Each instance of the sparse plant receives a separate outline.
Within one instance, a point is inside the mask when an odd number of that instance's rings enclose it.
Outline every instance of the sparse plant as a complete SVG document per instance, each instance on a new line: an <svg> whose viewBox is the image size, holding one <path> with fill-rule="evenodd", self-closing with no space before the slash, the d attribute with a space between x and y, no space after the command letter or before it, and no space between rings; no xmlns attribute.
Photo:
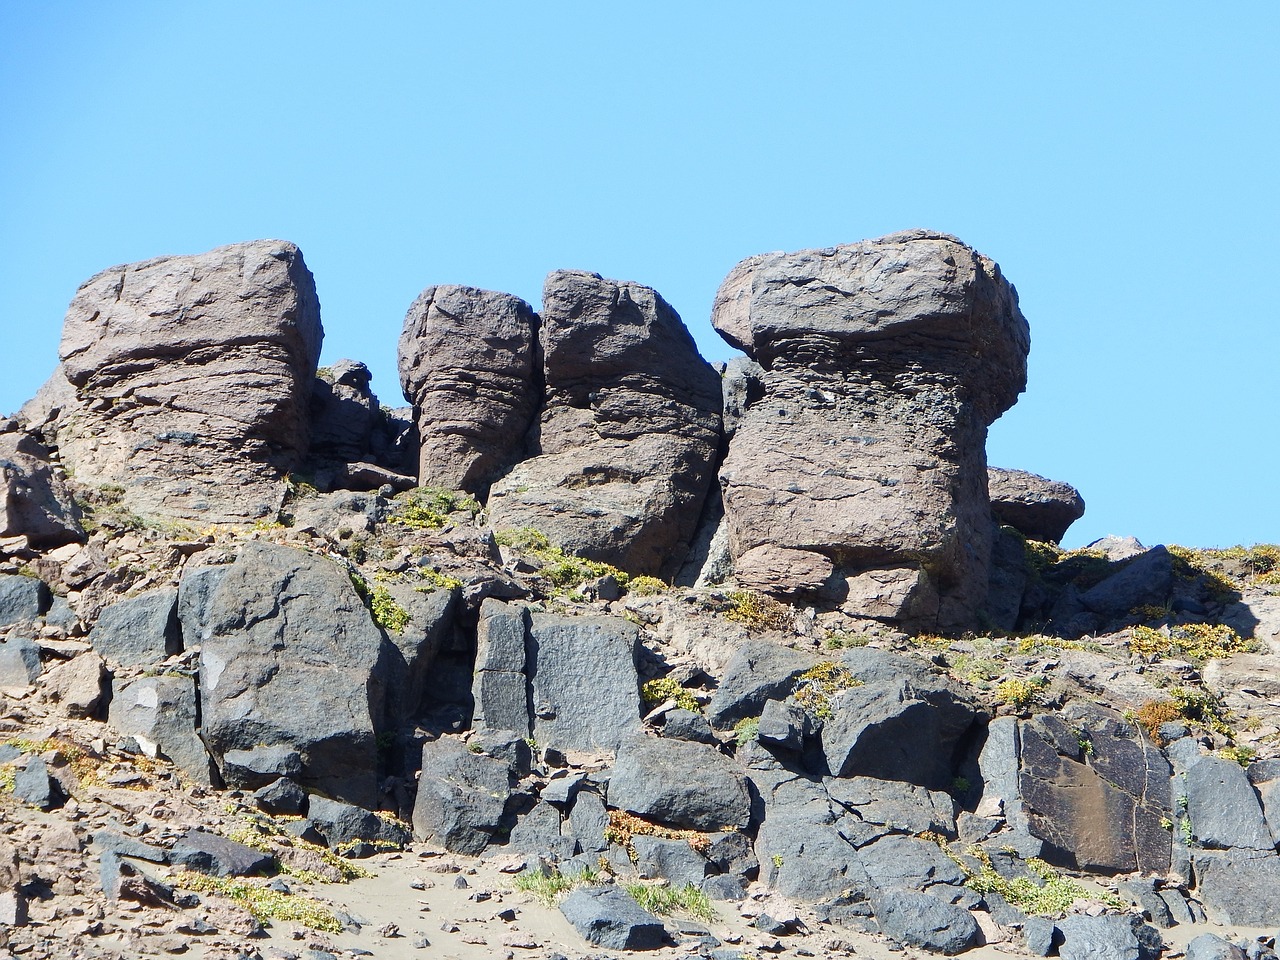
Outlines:
<svg viewBox="0 0 1280 960"><path fill-rule="evenodd" d="M630 576L618 568L609 564L575 556L552 544L545 534L531 527L499 530L495 535L495 542L518 550L539 564L539 574L550 583L552 596L566 596L589 581L610 575L621 589L628 587Z"/></svg>
<svg viewBox="0 0 1280 960"><path fill-rule="evenodd" d="M1128 644L1132 652L1144 658L1181 657L1199 664L1211 659L1224 659L1238 652L1246 652L1256 649L1256 644L1239 636L1234 629L1224 624L1190 623L1158 629L1142 625L1131 628Z"/></svg>
<svg viewBox="0 0 1280 960"><path fill-rule="evenodd" d="M817 720L827 721L833 718L831 698L843 690L862 685L848 669L833 661L821 661L797 678L793 694L796 703Z"/></svg>
<svg viewBox="0 0 1280 960"><path fill-rule="evenodd" d="M665 702L669 700L674 701L679 708L694 712L700 712L700 705L691 691L684 687L672 677L664 677L644 682L641 687L641 694L644 701L651 706Z"/></svg>
<svg viewBox="0 0 1280 960"><path fill-rule="evenodd" d="M754 630L789 630L794 622L794 613L790 608L768 596L757 592L744 590L732 592L727 596L731 606L725 614L726 619L742 624Z"/></svg>
<svg viewBox="0 0 1280 960"><path fill-rule="evenodd" d="M746 717L738 721L733 728L734 738L739 748L744 747L758 736L760 717Z"/></svg>
<svg viewBox="0 0 1280 960"><path fill-rule="evenodd" d="M1257 754L1257 749L1247 746L1239 745L1222 748L1218 754L1225 759L1231 760L1246 768L1252 763Z"/></svg>
<svg viewBox="0 0 1280 960"><path fill-rule="evenodd" d="M402 633L410 620L410 614L404 607L397 602L385 586L377 583L369 596L369 607L375 622L381 627L396 633Z"/></svg>
<svg viewBox="0 0 1280 960"><path fill-rule="evenodd" d="M474 516L480 509L479 503L468 494L437 487L419 487L397 497L397 507L388 521L408 528L419 530L441 528L447 523L451 514L462 510Z"/></svg>
<svg viewBox="0 0 1280 960"><path fill-rule="evenodd" d="M342 925L331 910L316 900L304 896L284 893L266 885L268 881L212 876L188 870L177 877L178 885L193 892L222 896L240 903L261 922L282 921L298 922L312 929L334 933L342 932Z"/></svg>
<svg viewBox="0 0 1280 960"><path fill-rule="evenodd" d="M996 693L997 699L1020 713L1041 702L1043 693L1050 683L1042 674L1025 679L1013 678L1003 681L997 686Z"/></svg>
<svg viewBox="0 0 1280 960"><path fill-rule="evenodd" d="M1169 688L1169 699L1149 701L1141 706L1134 716L1135 721L1145 729L1156 744L1164 745L1158 731L1162 724L1179 720L1197 724L1205 729L1227 736L1233 736L1232 715L1219 698L1210 692L1180 687Z"/></svg>
<svg viewBox="0 0 1280 960"><path fill-rule="evenodd" d="M709 897L691 884L680 886L671 886L665 883L654 884L640 883L633 883L625 885L625 890L644 909L656 915L668 915L674 913L684 913L703 920L713 920L715 916Z"/></svg>
<svg viewBox="0 0 1280 960"><path fill-rule="evenodd" d="M528 893L547 906L553 906L565 893L579 886L591 885L597 882L599 876L594 869L588 867L577 873L567 876L555 869L545 873L531 868L523 871L515 878L515 887L518 891Z"/></svg>
<svg viewBox="0 0 1280 960"><path fill-rule="evenodd" d="M693 830L671 828L652 823L639 817L621 810L610 810L608 814L609 823L605 830L605 839L625 848L633 864L638 858L631 840L634 835L645 835L674 840L685 840L695 851L706 854L710 841L706 835Z"/></svg>
<svg viewBox="0 0 1280 960"><path fill-rule="evenodd" d="M666 592L667 585L656 577L645 575L631 577L627 585L628 592L637 596L651 596Z"/></svg>

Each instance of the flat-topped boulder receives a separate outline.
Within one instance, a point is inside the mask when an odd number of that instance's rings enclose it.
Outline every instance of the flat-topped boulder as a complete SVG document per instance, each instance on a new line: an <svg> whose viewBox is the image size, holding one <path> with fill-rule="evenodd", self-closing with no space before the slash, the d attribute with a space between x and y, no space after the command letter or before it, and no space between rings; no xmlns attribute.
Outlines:
<svg viewBox="0 0 1280 960"><path fill-rule="evenodd" d="M754 557L770 558L764 546L817 553L834 567L823 584L811 583L813 563L795 590L849 603L855 616L870 608L874 618L921 628L970 626L986 594L991 535L985 453L986 427L1015 401L1025 385L1029 332L1014 291L994 262L949 235L917 230L835 248L753 256L734 267L717 294L711 321L720 334L761 366L761 396L743 409L720 474L731 548L742 577L780 594L796 591L779 582L775 563L759 574L750 567Z"/></svg>
<svg viewBox="0 0 1280 960"><path fill-rule="evenodd" d="M534 455L518 464L492 490L488 506L494 527L535 527L570 552L636 573L673 575L686 555L713 473L720 439L722 398L719 375L702 358L678 314L652 288L578 271L557 271L547 276L539 334L547 399L529 439Z"/></svg>
<svg viewBox="0 0 1280 960"><path fill-rule="evenodd" d="M1078 490L1069 484L1048 479L1026 471L988 467L988 487L993 516L999 523L1011 526L1030 539L1055 543L1060 541L1072 523L1084 515L1085 503Z"/></svg>
<svg viewBox="0 0 1280 960"><path fill-rule="evenodd" d="M275 513L284 494L283 477L300 463L307 447L307 412L322 336L319 307L312 277L296 245L276 239L229 245L197 256L170 256L111 268L84 282L72 300L63 326L58 377L69 382L76 400L64 403L54 426L62 457L81 485L123 487L122 506L134 513L213 523L253 520Z"/></svg>

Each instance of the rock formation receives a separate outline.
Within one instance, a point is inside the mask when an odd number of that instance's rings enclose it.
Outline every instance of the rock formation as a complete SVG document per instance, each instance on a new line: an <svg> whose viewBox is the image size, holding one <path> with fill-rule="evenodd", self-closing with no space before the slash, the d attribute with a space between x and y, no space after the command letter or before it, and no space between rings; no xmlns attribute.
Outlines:
<svg viewBox="0 0 1280 960"><path fill-rule="evenodd" d="M275 515L284 493L281 479L299 463L307 446L307 405L323 335L313 280L296 245L266 240L222 247L202 255L167 257L111 268L83 283L72 301L64 324L58 373L75 390L75 403L59 415L56 428L60 455L82 485L123 487L123 506L136 514L213 522L254 520Z"/></svg>
<svg viewBox="0 0 1280 960"><path fill-rule="evenodd" d="M1030 539L1058 544L1072 523L1084 514L1085 504L1079 492L1069 484L1050 480L1025 471L996 468L988 468L988 489L993 513L997 522L1011 526Z"/></svg>
<svg viewBox="0 0 1280 960"><path fill-rule="evenodd" d="M538 410L541 397L541 372L537 354L538 318L530 306L515 296L456 285L428 286L408 310L399 343L400 378L405 397L413 404L420 441L419 483L482 494L511 465Z"/></svg>
<svg viewBox="0 0 1280 960"><path fill-rule="evenodd" d="M953 627L969 623L985 597L990 540L990 511L986 490L985 436L987 427L1024 389L1029 336L1015 293L993 262L950 236L915 231L842 247L752 257L737 265L720 287L711 319L719 333L763 367L763 396L743 412L720 475L730 539L739 577L779 594L819 595L843 602L852 612L874 603L870 616L921 626Z"/></svg>
<svg viewBox="0 0 1280 960"><path fill-rule="evenodd" d="M677 313L651 288L575 271L557 271L545 280L540 335L547 398L531 440L536 454L518 464L493 488L488 506L494 527L534 527L574 554L619 566L629 573L674 575L687 551L711 478L720 439L721 391L718 375L701 357Z"/></svg>

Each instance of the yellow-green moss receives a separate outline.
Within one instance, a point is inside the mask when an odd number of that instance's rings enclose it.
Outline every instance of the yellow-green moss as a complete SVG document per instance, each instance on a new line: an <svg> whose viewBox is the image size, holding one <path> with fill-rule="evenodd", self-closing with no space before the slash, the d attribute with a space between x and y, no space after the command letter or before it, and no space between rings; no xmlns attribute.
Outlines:
<svg viewBox="0 0 1280 960"><path fill-rule="evenodd" d="M731 606L725 614L726 619L742 624L754 630L787 630L793 625L794 615L791 609L770 597L754 591L734 591L727 596Z"/></svg>
<svg viewBox="0 0 1280 960"><path fill-rule="evenodd" d="M650 705L660 704L673 699L678 707L693 712L700 712L700 705L691 691L685 688L673 678L665 677L647 681L641 685L641 693L643 700Z"/></svg>
<svg viewBox="0 0 1280 960"><path fill-rule="evenodd" d="M840 691L862 685L862 681L856 679L848 669L832 661L823 661L798 676L793 693L795 701L816 719L826 721L832 718L831 698Z"/></svg>
<svg viewBox="0 0 1280 960"><path fill-rule="evenodd" d="M1133 653L1144 658L1161 657L1181 657L1196 662L1230 657L1234 653L1256 650L1256 644L1241 637L1230 627L1224 624L1191 623L1172 626L1165 631L1142 625L1132 627L1128 644Z"/></svg>
<svg viewBox="0 0 1280 960"><path fill-rule="evenodd" d="M330 908L311 898L295 894L286 894L267 886L267 881L218 877L187 871L176 878L177 885L194 892L226 897L239 903L261 922L283 921L298 922L312 929L334 933L342 932L343 927Z"/></svg>
<svg viewBox="0 0 1280 960"><path fill-rule="evenodd" d="M467 493L429 486L416 488L397 497L394 511L389 519L390 522L411 529L436 529L444 526L453 512L464 511L473 515L481 509L479 503Z"/></svg>

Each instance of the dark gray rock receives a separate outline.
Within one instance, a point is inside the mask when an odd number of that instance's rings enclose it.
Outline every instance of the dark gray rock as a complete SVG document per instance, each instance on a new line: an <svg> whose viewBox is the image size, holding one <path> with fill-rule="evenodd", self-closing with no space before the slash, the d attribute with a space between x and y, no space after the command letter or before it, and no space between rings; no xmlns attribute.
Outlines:
<svg viewBox="0 0 1280 960"><path fill-rule="evenodd" d="M400 847L405 846L411 838L409 831L399 824L360 807L338 801L316 796L309 798L307 819L330 848L361 841L390 844Z"/></svg>
<svg viewBox="0 0 1280 960"><path fill-rule="evenodd" d="M1190 908L1186 896L1176 888L1166 888L1157 892L1169 915L1175 924L1189 924L1197 921Z"/></svg>
<svg viewBox="0 0 1280 960"><path fill-rule="evenodd" d="M1186 945L1185 960L1248 960L1248 956L1245 951L1224 938L1212 933L1203 933L1192 940Z"/></svg>
<svg viewBox="0 0 1280 960"><path fill-rule="evenodd" d="M757 733L759 740L767 745L793 751L801 751L804 746L805 736L809 725L807 715L801 707L776 700L768 700L765 705L760 717Z"/></svg>
<svg viewBox="0 0 1280 960"><path fill-rule="evenodd" d="M24 687L35 683L42 673L40 647L33 641L20 633L11 633L0 645L0 687Z"/></svg>
<svg viewBox="0 0 1280 960"><path fill-rule="evenodd" d="M783 700L792 693L797 678L816 664L817 660L811 655L766 640L752 639L740 646L726 668L707 710L707 718L714 727L722 729L730 727L743 718L759 716L768 700Z"/></svg>
<svg viewBox="0 0 1280 960"><path fill-rule="evenodd" d="M143 677L121 684L115 688L109 709L108 723L119 732L133 737L147 754L162 756L170 760L193 782L208 785L212 783L211 759L197 732L198 716L198 694L194 677L175 674Z"/></svg>
<svg viewBox="0 0 1280 960"><path fill-rule="evenodd" d="M528 627L528 611L523 607L509 604L490 598L481 602L479 622L477 628L477 644L475 666L476 671L500 671L524 673L526 665L526 634Z"/></svg>
<svg viewBox="0 0 1280 960"><path fill-rule="evenodd" d="M1118 887L1121 894L1128 897L1141 908L1146 918L1158 928L1165 929L1173 926L1177 923L1166 902L1155 887L1155 883L1148 878L1119 882Z"/></svg>
<svg viewBox="0 0 1280 960"><path fill-rule="evenodd" d="M719 475L738 578L751 577L749 561L762 546L811 553L832 566L831 577L814 592L856 614L925 628L970 626L987 592L991 513L987 491L985 439L987 425L1012 404L1025 385L1029 333L1014 292L994 262L950 236L919 229L855 244L750 257L735 267L718 290L711 320L719 333L762 367L763 398L745 408Z"/></svg>
<svg viewBox="0 0 1280 960"><path fill-rule="evenodd" d="M496 729L485 729L476 732L469 742L468 748L506 763L512 775L518 779L530 775L533 758L532 749L526 736L516 731Z"/></svg>
<svg viewBox="0 0 1280 960"><path fill-rule="evenodd" d="M424 744L418 791L412 818L415 839L433 840L452 852L477 856L488 844L501 824L511 788L509 766L503 761L471 752L457 740L441 739Z"/></svg>
<svg viewBox="0 0 1280 960"><path fill-rule="evenodd" d="M59 808L65 804L67 797L58 781L49 774L47 765L40 756L31 755L25 767L15 771L12 792L12 796L43 811L47 811Z"/></svg>
<svg viewBox="0 0 1280 960"><path fill-rule="evenodd" d="M572 807L562 829L576 840L583 853L599 853L605 851L609 844L604 834L610 822L604 802L596 793L584 790L577 793Z"/></svg>
<svg viewBox="0 0 1280 960"><path fill-rule="evenodd" d="M902 943L953 956L980 943L981 932L976 920L970 912L937 896L909 889L898 889L885 892L873 901L876 918L884 935Z"/></svg>
<svg viewBox="0 0 1280 960"><path fill-rule="evenodd" d="M233 750L253 750L260 745L297 750L304 762L297 779L304 787L368 807L377 800L377 727L386 703L385 657L382 635L355 590L346 572L331 560L290 547L261 542L246 543L215 593L210 612L209 635L199 654L203 730L206 744L219 756ZM256 788L264 782L240 783L232 779L230 766L224 763L222 771L228 785ZM294 775L288 769L275 775Z"/></svg>
<svg viewBox="0 0 1280 960"><path fill-rule="evenodd" d="M1180 780L1186 796L1186 815L1190 821L1195 840L1203 847L1214 849L1244 848L1254 850L1271 851L1275 850L1275 841L1264 819L1259 799L1244 769L1237 763L1220 757L1202 756L1187 766Z"/></svg>
<svg viewBox="0 0 1280 960"><path fill-rule="evenodd" d="M207 631L209 616L214 596L229 567L224 565L185 570L179 583L177 613L181 629L181 643L183 649L198 647L204 641Z"/></svg>
<svg viewBox="0 0 1280 960"><path fill-rule="evenodd" d="M1280 898L1275 894L1280 888L1280 857L1273 852L1240 849L1240 850L1194 852L1194 868L1197 881L1197 893L1210 920L1221 925L1272 927L1280 924Z"/></svg>
<svg viewBox="0 0 1280 960"><path fill-rule="evenodd" d="M659 919L641 908L629 895L616 887L601 886L597 887L578 887L560 905L561 912L585 939L591 943L612 950L639 950L656 949L664 945L666 938L665 928Z"/></svg>
<svg viewBox="0 0 1280 960"><path fill-rule="evenodd" d="M1020 724L1021 763L1019 781L1021 802L1031 833L1045 842L1044 858L1065 867L1103 873L1166 872L1170 866L1171 838L1163 823L1173 818L1170 790L1171 767L1161 752L1118 715L1096 708L1070 717L1071 726L1060 715L1045 714ZM1082 739L1091 746L1086 755Z"/></svg>
<svg viewBox="0 0 1280 960"><path fill-rule="evenodd" d="M694 742L639 736L623 742L619 749L609 788L610 805L650 819L698 830L711 831L727 827L746 827L750 820L751 802L746 783L735 764L710 746Z"/></svg>
<svg viewBox="0 0 1280 960"><path fill-rule="evenodd" d="M33 621L40 616L49 608L52 598L49 588L44 582L36 578L19 575L0 574L0 626Z"/></svg>
<svg viewBox="0 0 1280 960"><path fill-rule="evenodd" d="M825 784L831 800L853 813L865 822L883 826L894 831L915 835L932 831L952 838L956 833L955 802L947 793L928 790L915 784L899 781L885 781L861 777L825 780Z"/></svg>
<svg viewBox="0 0 1280 960"><path fill-rule="evenodd" d="M410 723L421 714L426 699L433 667L439 654L447 648L453 637L455 616L458 607L459 591L453 587L426 591L418 589L410 583L389 581L379 584L408 615L408 620L402 630L384 629L386 641L380 672L387 689L387 712L391 723L398 726Z"/></svg>
<svg viewBox="0 0 1280 960"><path fill-rule="evenodd" d="M939 884L961 887L965 878L964 871L933 842L910 836L891 835L880 838L858 849L858 857L871 884L882 891L900 889L923 890Z"/></svg>
<svg viewBox="0 0 1280 960"><path fill-rule="evenodd" d="M525 675L528 616L526 608L509 605L492 598L482 601L477 632L477 651L472 691L474 703L473 722L477 728L511 729L528 738L531 730L528 681Z"/></svg>
<svg viewBox="0 0 1280 960"><path fill-rule="evenodd" d="M944 677L930 673L922 664L880 651L864 648L848 652L841 661L861 684L830 697L831 718L823 724L819 736L830 774L839 777L859 776L905 781L940 790L951 783L955 749L976 718L976 705L970 696Z"/></svg>
<svg viewBox="0 0 1280 960"><path fill-rule="evenodd" d="M104 851L100 856L99 877L100 887L109 901L113 903L123 900L135 901L150 906L173 906L175 899L174 888L150 876L112 851Z"/></svg>
<svg viewBox="0 0 1280 960"><path fill-rule="evenodd" d="M988 487L993 515L998 522L1012 527L1030 539L1045 542L1058 543L1072 523L1085 513L1085 504L1079 492L1069 484L1050 480L1025 471L988 467Z"/></svg>
<svg viewBox="0 0 1280 960"><path fill-rule="evenodd" d="M687 710L677 708L669 711L663 716L662 737L678 739L710 744L717 742L712 728L704 715Z"/></svg>
<svg viewBox="0 0 1280 960"><path fill-rule="evenodd" d="M245 750L229 750L221 757L223 774L227 781L249 788L255 788L266 785L283 776L294 778L300 777L304 768L302 755L296 750L286 745L261 745Z"/></svg>
<svg viewBox="0 0 1280 960"><path fill-rule="evenodd" d="M329 367L319 369L313 381L310 402L310 438L308 457L311 464L331 462L350 464L370 459L371 439L380 426L382 417L378 399L370 388L371 375L365 364L343 358Z"/></svg>
<svg viewBox="0 0 1280 960"><path fill-rule="evenodd" d="M428 286L409 308L399 343L399 372L404 395L412 404L420 438L419 483L483 494L516 458L539 406L538 318L529 304L512 295L455 285Z"/></svg>
<svg viewBox="0 0 1280 960"><path fill-rule="evenodd" d="M729 359L721 376L724 432L727 439L731 439L748 408L764 398L764 371L758 364L743 355Z"/></svg>
<svg viewBox="0 0 1280 960"><path fill-rule="evenodd" d="M107 830L98 830L93 835L93 843L100 851L113 853L119 856L159 863L169 863L169 850Z"/></svg>
<svg viewBox="0 0 1280 960"><path fill-rule="evenodd" d="M707 877L703 880L700 889L712 901L732 902L737 903L745 899L747 886L745 881L740 876L725 874Z"/></svg>
<svg viewBox="0 0 1280 960"><path fill-rule="evenodd" d="M668 880L673 886L680 887L690 883L696 887L700 886L707 873L707 859L691 847L687 841L667 839L653 836L636 835L632 837L632 847L636 854L635 866L642 877Z"/></svg>
<svg viewBox="0 0 1280 960"><path fill-rule="evenodd" d="M617 750L620 741L640 731L641 700L636 665L637 627L621 618L595 616L567 617L550 614L532 614L526 650L526 669L531 691L533 736L541 748L565 750Z"/></svg>
<svg viewBox="0 0 1280 960"><path fill-rule="evenodd" d="M192 828L177 840L169 852L169 862L174 865L220 877L239 876L250 876L268 872L275 867L274 857L219 835Z"/></svg>
<svg viewBox="0 0 1280 960"><path fill-rule="evenodd" d="M651 288L577 271L555 271L545 280L540 336L547 399L531 435L537 454L515 465L491 490L488 507L494 527L535 527L573 554L610 563L632 573L674 576L688 552L713 475L720 444L722 400L720 378L702 358L677 313Z"/></svg>
<svg viewBox="0 0 1280 960"><path fill-rule="evenodd" d="M305 451L311 385L323 335L313 280L296 245L280 241L265 240L222 247L198 256L165 257L108 269L82 284L68 309L60 343L61 373L74 389L74 398L56 421L59 453L80 484L119 486L121 507L143 516L164 516L204 523L250 521L276 514L285 493L284 476L298 467Z"/></svg>
<svg viewBox="0 0 1280 960"><path fill-rule="evenodd" d="M510 729L529 737L531 729L530 721L528 680L524 674L505 671L485 670L474 674L472 692L474 704L473 723L477 729Z"/></svg>
<svg viewBox="0 0 1280 960"><path fill-rule="evenodd" d="M582 772L570 771L556 771L541 792L540 796L542 800L556 805L561 808L565 808L571 803L586 779L586 774Z"/></svg>
<svg viewBox="0 0 1280 960"><path fill-rule="evenodd" d="M1097 916L1071 915L1056 923L1062 938L1058 953L1062 960L1158 960L1164 944L1157 931L1146 925L1138 918L1111 915Z"/></svg>
<svg viewBox="0 0 1280 960"><path fill-rule="evenodd" d="M869 891L870 885L854 847L835 827L836 819L826 792L819 783L795 776L782 775L771 784L762 776L755 778L765 809L764 820L759 829L755 850L760 866L761 880L767 882L784 896L807 901L821 901L839 896L846 890Z"/></svg>
<svg viewBox="0 0 1280 960"><path fill-rule="evenodd" d="M158 588L113 604L103 609L88 639L96 651L109 661L130 668L140 668L154 665L182 650L181 630L177 615L178 590L174 588Z"/></svg>
<svg viewBox="0 0 1280 960"><path fill-rule="evenodd" d="M1023 603L1027 590L1029 570L1025 540L1019 533L1004 527L999 527L993 532L987 596L983 613L993 628L1011 632L1015 631L1020 623Z"/></svg>
<svg viewBox="0 0 1280 960"><path fill-rule="evenodd" d="M711 836L706 853L707 859L713 869L717 871L747 878L754 878L759 868L759 862L754 853L750 839L744 834L737 831L728 831Z"/></svg>
<svg viewBox="0 0 1280 960"><path fill-rule="evenodd" d="M560 811L550 803L540 801L518 819L511 831L508 847L516 852L544 856L554 861L570 859L576 852L577 843L572 836L562 835L562 819Z"/></svg>
<svg viewBox="0 0 1280 960"><path fill-rule="evenodd" d="M287 777L281 777L271 783L255 791L252 798L258 807L267 813L294 816L301 815L306 812L308 801L307 795L297 783Z"/></svg>
<svg viewBox="0 0 1280 960"><path fill-rule="evenodd" d="M1087 609L1104 617L1123 617L1131 610L1142 605L1161 605L1169 598L1173 583L1173 558L1163 546L1156 546L1129 561L1117 571L1081 594L1079 600Z"/></svg>
<svg viewBox="0 0 1280 960"><path fill-rule="evenodd" d="M1033 956L1044 957L1050 956L1052 952L1060 941L1061 937L1053 921L1042 917L1026 917L1023 928L1023 943L1028 952Z"/></svg>

